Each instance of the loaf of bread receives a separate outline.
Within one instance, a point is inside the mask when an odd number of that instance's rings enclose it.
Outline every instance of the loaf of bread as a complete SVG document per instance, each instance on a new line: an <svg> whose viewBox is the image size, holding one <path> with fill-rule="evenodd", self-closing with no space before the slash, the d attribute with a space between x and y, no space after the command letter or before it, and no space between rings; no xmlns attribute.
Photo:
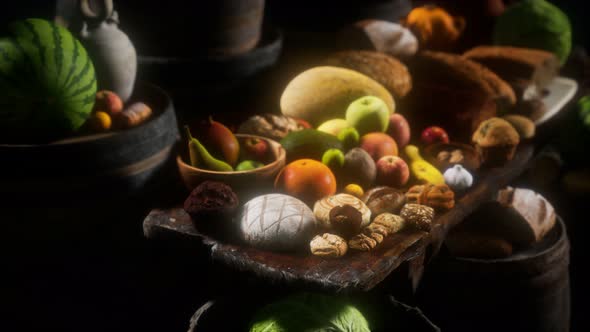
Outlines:
<svg viewBox="0 0 590 332"><path fill-rule="evenodd" d="M500 46L479 46L464 53L464 57L479 63L487 67L503 79L509 82L515 82L519 80L523 80L535 85L539 90L545 87L558 73L560 66L559 60L553 53L541 50L524 48Z"/></svg>
<svg viewBox="0 0 590 332"><path fill-rule="evenodd" d="M553 206L541 195L529 189L508 187L499 191L496 200L504 209L507 215L502 226L510 233L512 242L516 244L525 245L540 241L554 226L556 222L556 215Z"/></svg>
<svg viewBox="0 0 590 332"><path fill-rule="evenodd" d="M394 57L383 53L372 51L341 51L331 55L326 59L324 64L331 66L342 67L360 72L382 84L386 88L397 98L405 97L412 88L412 79L406 66Z"/></svg>
<svg viewBox="0 0 590 332"><path fill-rule="evenodd" d="M494 200L484 204L452 231L473 234L482 234L494 238L499 238L505 240L516 248L525 248L541 240L554 226L556 222L556 215L553 207L544 197L533 191L528 189L508 187L499 191L497 196Z"/></svg>
<svg viewBox="0 0 590 332"><path fill-rule="evenodd" d="M414 85L412 91L404 100L408 100L399 108L409 110L406 114L413 126L419 132L427 126L435 125L443 127L449 134L452 140L468 142L471 135L480 122L496 115L497 107L510 108L516 103L516 98L513 90L508 84L484 66L458 55L448 53L425 51L416 55L408 64Z"/></svg>

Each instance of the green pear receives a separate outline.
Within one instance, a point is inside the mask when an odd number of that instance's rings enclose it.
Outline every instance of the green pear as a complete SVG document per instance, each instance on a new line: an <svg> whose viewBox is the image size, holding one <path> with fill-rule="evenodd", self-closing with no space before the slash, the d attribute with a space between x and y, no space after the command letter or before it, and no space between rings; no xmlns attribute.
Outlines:
<svg viewBox="0 0 590 332"><path fill-rule="evenodd" d="M318 126L317 130L320 131L336 136L343 130L351 127L347 120L343 119L332 119L325 122L324 122L319 126Z"/></svg>
<svg viewBox="0 0 590 332"><path fill-rule="evenodd" d="M346 111L346 119L350 125L356 129L361 136L367 133L374 132L384 132L388 129L390 112L385 102L380 98L373 96L365 96L353 101L348 107Z"/></svg>

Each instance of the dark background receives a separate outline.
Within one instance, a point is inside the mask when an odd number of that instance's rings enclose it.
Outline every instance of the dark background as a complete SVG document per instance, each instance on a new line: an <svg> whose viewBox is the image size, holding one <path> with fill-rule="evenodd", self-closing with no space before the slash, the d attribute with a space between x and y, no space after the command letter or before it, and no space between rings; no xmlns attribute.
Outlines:
<svg viewBox="0 0 590 332"><path fill-rule="evenodd" d="M123 201L75 206L67 202L51 208L39 208L42 197L31 197L31 201L9 206L0 204L4 229L0 243L3 281L0 289L0 331L30 331L40 329L51 331L183 331L187 329L189 317L204 302L223 290L223 282L229 282L231 275L208 264L207 257L196 253L195 248L145 241L140 223L151 207L161 202L162 193L155 191ZM127 0L115 2L122 21L121 28L126 31L134 42L140 55L177 56L189 57L203 51L199 36L203 31L198 18L207 14L207 7L199 1L154 1ZM359 18L358 1L293 1L275 0L267 1L266 26L279 26L285 30L285 53L307 43L312 46L321 47L321 41L291 37L290 31L329 31ZM572 331L587 331L590 326L584 323L584 306L588 289L585 282L589 276L584 270L588 226L578 212L587 211L587 197L573 197L554 187L544 193L552 200L568 225L572 244L572 260L571 267L573 310ZM202 104L209 104L212 98L221 98L217 111L222 119L225 114L246 113L252 110L248 103L260 96L276 94L276 90L281 88L282 76L275 82L272 73L266 72L251 79L256 85L231 89L231 98L209 94L201 78L195 76L196 88L189 99L179 103L178 111L180 119L198 117L211 111ZM0 23L26 17L53 17L54 7L51 1L22 0L7 2L0 12ZM574 44L588 48L590 41L585 1L552 1L569 14L574 29ZM441 1L457 14L476 15L479 1L468 0L450 1ZM490 26L484 17L474 22L485 32ZM165 193L174 192L182 199L181 191L172 183ZM567 168L581 167L580 160L566 162ZM381 1L365 1L379 5ZM213 281L219 288L210 287Z"/></svg>

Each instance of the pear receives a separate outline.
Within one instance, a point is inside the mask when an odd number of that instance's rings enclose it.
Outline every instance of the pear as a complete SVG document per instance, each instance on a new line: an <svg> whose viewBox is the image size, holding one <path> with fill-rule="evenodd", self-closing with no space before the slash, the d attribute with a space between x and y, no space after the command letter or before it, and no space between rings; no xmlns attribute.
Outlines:
<svg viewBox="0 0 590 332"><path fill-rule="evenodd" d="M240 146L237 139L230 129L221 123L212 119L210 116L208 120L205 124L202 132L199 136L212 155L220 159L222 159L232 166L235 166L239 157Z"/></svg>
<svg viewBox="0 0 590 332"><path fill-rule="evenodd" d="M225 172L229 172L233 171L232 166L221 160L217 159L210 154L207 150L197 139L192 137L189 127L185 125L185 128L189 142L188 141L188 146L191 164L194 167L204 168L209 169L215 171Z"/></svg>
<svg viewBox="0 0 590 332"><path fill-rule="evenodd" d="M332 119L323 123L319 126L318 126L317 130L320 131L337 136L345 129L349 128L352 126L344 119Z"/></svg>

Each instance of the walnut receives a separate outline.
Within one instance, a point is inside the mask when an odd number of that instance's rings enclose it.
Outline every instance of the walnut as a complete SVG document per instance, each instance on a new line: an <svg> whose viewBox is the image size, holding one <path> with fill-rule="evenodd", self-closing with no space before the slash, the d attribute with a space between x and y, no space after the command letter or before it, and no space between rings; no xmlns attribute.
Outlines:
<svg viewBox="0 0 590 332"><path fill-rule="evenodd" d="M365 234L361 233L362 234L358 234L351 239L348 243L350 248L362 251L368 251L376 247L377 243L378 242L374 239Z"/></svg>
<svg viewBox="0 0 590 332"><path fill-rule="evenodd" d="M339 236L333 234L325 233L322 236L318 235L313 238L310 243L310 248L312 254L317 256L329 258L335 258L343 256L346 254L348 248L347 244L345 240Z"/></svg>
<svg viewBox="0 0 590 332"><path fill-rule="evenodd" d="M420 230L425 231L430 231L432 222L434 218L434 209L428 206L417 204L410 204L405 205L402 209L400 216L410 225Z"/></svg>

